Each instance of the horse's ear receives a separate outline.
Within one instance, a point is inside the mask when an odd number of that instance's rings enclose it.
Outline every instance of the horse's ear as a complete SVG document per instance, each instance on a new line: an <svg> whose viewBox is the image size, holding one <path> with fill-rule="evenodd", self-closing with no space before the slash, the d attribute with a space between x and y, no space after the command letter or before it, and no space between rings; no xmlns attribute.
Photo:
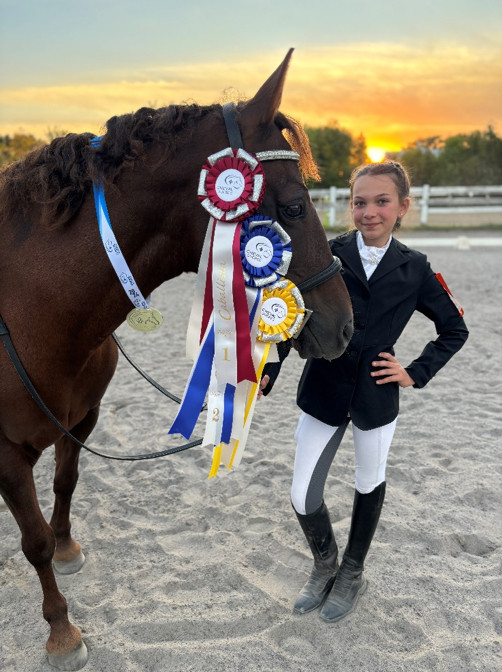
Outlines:
<svg viewBox="0 0 502 672"><path fill-rule="evenodd" d="M281 102L284 84L288 68L294 50L292 47L288 52L284 60L276 70L261 87L254 97L246 103L241 112L241 118L243 123L255 126L262 124L269 125L273 123L276 114L279 109Z"/></svg>

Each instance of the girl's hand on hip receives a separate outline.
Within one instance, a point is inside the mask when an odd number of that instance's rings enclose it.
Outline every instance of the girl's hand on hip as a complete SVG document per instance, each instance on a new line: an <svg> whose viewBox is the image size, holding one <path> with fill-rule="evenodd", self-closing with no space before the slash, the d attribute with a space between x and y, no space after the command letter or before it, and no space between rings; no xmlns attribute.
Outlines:
<svg viewBox="0 0 502 672"><path fill-rule="evenodd" d="M372 364L375 367L382 367L379 371L371 371L370 375L373 377L385 376L385 378L376 381L377 385L393 382L397 382L400 387L408 387L414 385L414 381L400 364L397 359L387 352L382 352L378 356L383 358L383 360L373 361Z"/></svg>

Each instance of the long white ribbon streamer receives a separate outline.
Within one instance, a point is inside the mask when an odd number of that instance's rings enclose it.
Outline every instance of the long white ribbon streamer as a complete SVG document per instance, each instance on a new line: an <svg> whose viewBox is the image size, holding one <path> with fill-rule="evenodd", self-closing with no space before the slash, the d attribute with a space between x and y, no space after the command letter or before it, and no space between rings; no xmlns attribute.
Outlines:
<svg viewBox="0 0 502 672"><path fill-rule="evenodd" d="M236 227L232 224L216 221L213 248L213 264L212 275L215 333L215 367L218 387L221 391L227 383L237 387L237 355L235 309L233 299L233 262L232 247Z"/></svg>
<svg viewBox="0 0 502 672"><path fill-rule="evenodd" d="M221 435L224 415L224 390L218 390L218 382L216 376L214 359L211 374L211 378L208 391L207 402L207 415L205 431L202 446L219 444Z"/></svg>

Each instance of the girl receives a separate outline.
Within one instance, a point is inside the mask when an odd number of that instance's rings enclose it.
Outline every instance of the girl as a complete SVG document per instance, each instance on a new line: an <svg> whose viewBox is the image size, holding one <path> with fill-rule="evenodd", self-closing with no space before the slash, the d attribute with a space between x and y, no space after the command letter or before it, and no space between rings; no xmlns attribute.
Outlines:
<svg viewBox="0 0 502 672"><path fill-rule="evenodd" d="M399 407L399 387L423 388L463 345L469 335L462 314L432 270L424 254L408 248L392 237L410 206L410 181L404 169L398 162L365 165L355 170L350 180L351 196L350 203L355 229L330 241L331 250L343 261L345 282L352 301L354 317L354 334L344 354L336 360L311 359L307 361L299 384L297 402L302 411L295 434L297 445L291 494L292 504L314 557L314 567L294 606L294 612L303 614L322 606L320 617L329 622L339 621L353 611L359 598L368 586L362 570L379 518L385 496L385 471L388 452L394 434ZM354 504L348 542L339 566L337 546L323 495L327 473L350 420L352 424L356 463ZM439 338L428 343L420 356L404 369L395 357L393 347L416 309L434 322ZM280 364L270 364L262 381L264 395L270 391L280 369ZM287 341L281 354L285 356L291 347Z"/></svg>

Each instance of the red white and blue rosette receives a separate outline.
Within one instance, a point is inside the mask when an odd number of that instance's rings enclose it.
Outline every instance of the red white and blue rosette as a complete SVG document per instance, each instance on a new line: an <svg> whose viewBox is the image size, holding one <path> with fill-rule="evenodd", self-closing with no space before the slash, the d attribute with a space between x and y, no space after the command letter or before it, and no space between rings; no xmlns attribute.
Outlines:
<svg viewBox="0 0 502 672"><path fill-rule="evenodd" d="M261 215L254 215L243 222L240 235L240 251L245 283L250 287L260 288L268 285L276 281L287 273L292 256L290 237L278 223L271 219Z"/></svg>
<svg viewBox="0 0 502 672"><path fill-rule="evenodd" d="M210 156L202 169L199 180L198 197L202 205L212 217L221 222L231 222L235 223L256 211L264 197L265 191L265 174L259 161L243 149L234 149L229 147Z"/></svg>

